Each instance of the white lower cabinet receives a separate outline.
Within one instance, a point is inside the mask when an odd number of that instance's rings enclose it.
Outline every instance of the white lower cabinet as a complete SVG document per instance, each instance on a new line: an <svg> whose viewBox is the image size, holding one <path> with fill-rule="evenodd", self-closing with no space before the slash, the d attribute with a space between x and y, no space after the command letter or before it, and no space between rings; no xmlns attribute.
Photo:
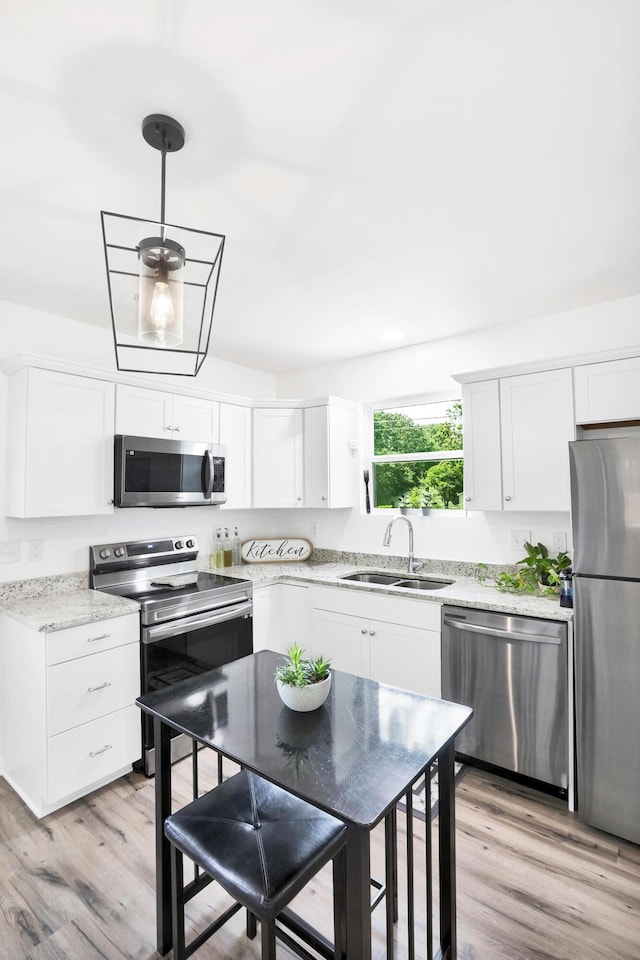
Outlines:
<svg viewBox="0 0 640 960"><path fill-rule="evenodd" d="M47 633L37 631L4 615L0 618L0 638L2 654L2 722L5 777L37 817L42 817L129 771L141 753L141 714L134 702L140 691L139 638L139 615L135 614Z"/></svg>
<svg viewBox="0 0 640 960"><path fill-rule="evenodd" d="M439 697L441 688L440 659L440 605L431 601L395 597L350 589L312 586L312 615L311 650L313 655L331 658L333 667L378 681L430 696Z"/></svg>
<svg viewBox="0 0 640 960"><path fill-rule="evenodd" d="M310 605L310 589L308 584L287 582L253 587L253 645L254 651L268 649L281 653L286 653L287 649L295 642L307 650L311 616Z"/></svg>

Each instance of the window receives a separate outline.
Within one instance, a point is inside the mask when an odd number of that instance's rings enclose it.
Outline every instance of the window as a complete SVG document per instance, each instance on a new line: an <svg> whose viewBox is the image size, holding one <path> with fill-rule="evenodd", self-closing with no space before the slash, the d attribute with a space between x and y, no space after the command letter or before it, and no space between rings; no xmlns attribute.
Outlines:
<svg viewBox="0 0 640 960"><path fill-rule="evenodd" d="M463 473L462 404L459 399L410 404L394 407L376 408L372 410L372 468L373 506L382 509L403 507L414 508L426 507L450 510L462 509Z"/></svg>

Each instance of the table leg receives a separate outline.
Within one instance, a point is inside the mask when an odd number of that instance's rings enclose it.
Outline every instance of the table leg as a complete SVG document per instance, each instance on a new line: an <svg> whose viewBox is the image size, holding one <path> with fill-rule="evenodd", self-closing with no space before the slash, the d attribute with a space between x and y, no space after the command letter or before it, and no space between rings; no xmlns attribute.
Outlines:
<svg viewBox="0 0 640 960"><path fill-rule="evenodd" d="M164 834L164 822L171 812L171 729L157 718L154 718L155 772L155 824L156 846L156 880L157 948L159 955L164 956L169 953L173 945L171 907L171 886L170 845Z"/></svg>
<svg viewBox="0 0 640 960"><path fill-rule="evenodd" d="M347 923L346 935L347 943L347 956L359 960L371 960L372 949L371 942L371 901L370 872L370 840L369 831L349 823L347 832L346 855Z"/></svg>
<svg viewBox="0 0 640 960"><path fill-rule="evenodd" d="M454 744L452 740L438 756L439 824L439 876L440 898L440 942L443 960L457 960L456 917L455 811L455 792Z"/></svg>

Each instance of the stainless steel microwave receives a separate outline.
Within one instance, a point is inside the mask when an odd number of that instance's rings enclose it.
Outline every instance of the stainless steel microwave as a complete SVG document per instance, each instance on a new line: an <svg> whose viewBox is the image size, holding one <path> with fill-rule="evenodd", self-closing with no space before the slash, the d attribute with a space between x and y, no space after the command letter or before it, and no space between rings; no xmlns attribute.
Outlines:
<svg viewBox="0 0 640 960"><path fill-rule="evenodd" d="M225 466L226 448L217 444L115 435L115 451L114 504L120 507L179 507L225 503Z"/></svg>

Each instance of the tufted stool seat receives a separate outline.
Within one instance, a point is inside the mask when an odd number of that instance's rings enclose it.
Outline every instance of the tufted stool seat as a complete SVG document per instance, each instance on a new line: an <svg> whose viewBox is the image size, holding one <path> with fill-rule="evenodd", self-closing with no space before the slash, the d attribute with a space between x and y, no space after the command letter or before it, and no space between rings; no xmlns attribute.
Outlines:
<svg viewBox="0 0 640 960"><path fill-rule="evenodd" d="M334 935L337 958L344 952L345 858L346 827L343 822L250 772L243 770L166 819L165 833L171 845L174 960L184 960L222 926L232 913L243 907L261 922L262 960L275 960L275 922L278 915L326 863L333 859L334 881ZM215 921L190 944L185 945L184 905L204 884L194 882L194 892L186 893L183 878L183 854L205 871L207 881L216 880L236 902L235 906Z"/></svg>

